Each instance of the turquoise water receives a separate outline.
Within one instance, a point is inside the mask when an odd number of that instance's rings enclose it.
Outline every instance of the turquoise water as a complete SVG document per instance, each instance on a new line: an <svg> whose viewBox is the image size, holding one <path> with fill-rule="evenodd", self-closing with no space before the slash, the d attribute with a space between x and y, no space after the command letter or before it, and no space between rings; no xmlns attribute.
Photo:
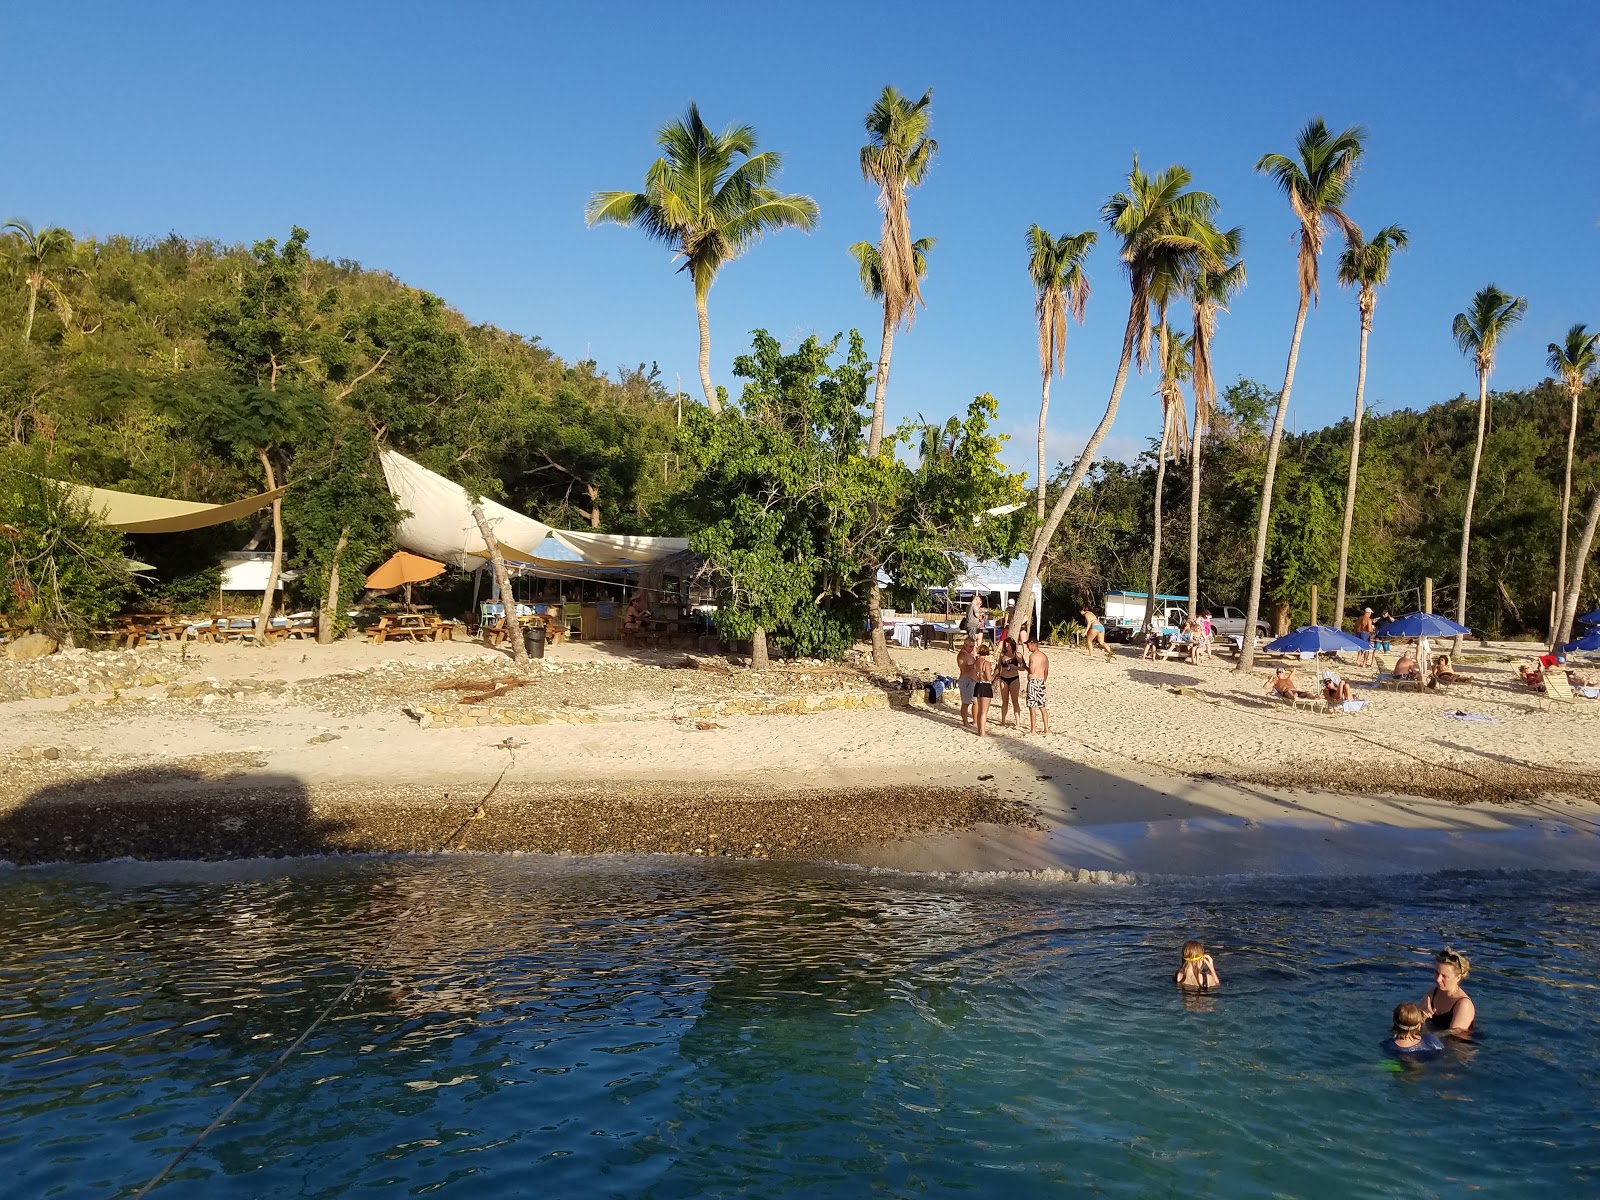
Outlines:
<svg viewBox="0 0 1600 1200"><path fill-rule="evenodd" d="M1600 876L1515 875L1176 884L1118 888L908 877L779 864L459 857L62 868L0 873L0 1180L6 1197L128 1197L290 1043L370 955L376 965L331 1021L153 1194L160 1197L519 1196L1032 1196L1073 1192L1126 1196L1523 1196L1600 1194ZM1395 1002L1419 998L1430 982L1429 951L1446 941L1472 952L1481 1039L1421 1069L1394 1069L1377 1051ZM1168 983L1180 940L1193 934L1215 951L1226 990L1186 1000Z"/></svg>

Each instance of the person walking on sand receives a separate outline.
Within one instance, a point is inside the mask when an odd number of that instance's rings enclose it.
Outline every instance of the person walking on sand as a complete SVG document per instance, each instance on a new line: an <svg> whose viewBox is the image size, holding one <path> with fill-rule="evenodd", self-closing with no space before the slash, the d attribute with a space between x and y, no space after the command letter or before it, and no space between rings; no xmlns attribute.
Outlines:
<svg viewBox="0 0 1600 1200"><path fill-rule="evenodd" d="M1001 644L996 663L996 681L1001 701L1000 726L1005 727L1007 711L1011 712L1014 726L1020 727L1021 700L1020 685L1023 663L1016 641L1007 636Z"/></svg>
<svg viewBox="0 0 1600 1200"><path fill-rule="evenodd" d="M1097 640L1101 650L1109 656L1110 652L1107 642L1105 626L1093 610L1084 607L1081 611L1086 631L1086 652L1093 655Z"/></svg>
<svg viewBox="0 0 1600 1200"><path fill-rule="evenodd" d="M1373 653L1372 644L1376 628L1371 608L1367 607L1363 611L1356 623L1354 630L1355 635L1368 642L1368 650L1358 653L1356 662L1360 665L1371 665Z"/></svg>
<svg viewBox="0 0 1600 1200"><path fill-rule="evenodd" d="M1049 659L1042 645L1035 635L1029 638L1026 668L1029 676L1026 694L1026 699L1030 720L1030 735L1036 732L1036 714L1042 722L1042 734L1049 734L1049 714L1046 685L1050 669Z"/></svg>
<svg viewBox="0 0 1600 1200"><path fill-rule="evenodd" d="M975 670L977 662L977 646L975 638L969 635L964 641L957 658L959 671L958 686L961 704L962 723L964 727L971 723L976 681Z"/></svg>
<svg viewBox="0 0 1600 1200"><path fill-rule="evenodd" d="M994 695L995 664L991 656L991 645L986 642L980 642L977 652L977 661L973 669L975 681L974 692L974 711L976 734L981 737L986 736L988 711Z"/></svg>
<svg viewBox="0 0 1600 1200"><path fill-rule="evenodd" d="M982 640L986 632L987 622L987 613L981 594L974 593L970 602L964 621L965 630L968 636L975 640Z"/></svg>

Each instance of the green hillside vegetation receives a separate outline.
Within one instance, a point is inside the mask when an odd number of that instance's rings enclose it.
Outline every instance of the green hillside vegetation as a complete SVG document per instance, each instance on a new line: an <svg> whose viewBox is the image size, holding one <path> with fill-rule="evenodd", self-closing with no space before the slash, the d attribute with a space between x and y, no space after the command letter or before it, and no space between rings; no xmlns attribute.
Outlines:
<svg viewBox="0 0 1600 1200"><path fill-rule="evenodd" d="M123 607L203 612L212 604L223 550L273 545L268 517L192 534L128 539L121 549L157 566L156 582L136 582L115 569L117 543L81 520L66 534L61 507L26 481L40 475L185 499L225 502L284 481L285 565L301 570L292 602L319 606L341 540L341 596L348 602L364 573L391 551L395 512L377 466L375 448L387 444L474 489L554 524L689 536L718 563L730 632L771 631L785 651L839 654L868 609L864 564L882 563L903 606L948 576L946 550L1007 556L1026 548L1034 512L970 527L965 514L1023 499L1023 480L999 467L994 402L985 396L941 426L899 429L885 440L918 467L868 462L874 368L855 334L846 348L810 342L787 356L763 333L735 368L746 391L719 415L666 389L653 365L603 373L595 362L566 363L534 339L471 323L439 299L353 262L315 259L300 229L248 249L182 239L58 242L27 263L21 236L10 236L0 301L0 529L12 563L0 610L27 624L48 616L51 587L75 594L73 621L88 628ZM1368 416L1349 568L1350 605L1436 579L1435 609L1449 610L1477 407L1462 395L1443 404ZM1569 396L1552 381L1529 392L1493 393L1482 464L1470 581L1469 623L1494 634L1543 633L1555 574ZM1331 619L1350 421L1285 438L1276 474L1264 588L1280 620L1305 620L1314 584ZM1252 575L1251 537L1276 393L1243 379L1227 390L1204 443L1199 559L1202 597L1237 605ZM1052 544L1045 568L1051 606L1095 600L1104 587L1148 584L1156 466L1154 448L1138 464L1097 463ZM1188 564L1187 470L1167 471L1162 590L1182 593ZM1572 491L1579 514L1600 484L1600 437L1587 414L1580 427ZM793 490L780 520L751 497L780 495ZM771 525L776 541L766 551L752 531ZM1408 607L1410 597L1378 598L1373 607ZM1579 408L1592 412L1597 388L1590 382Z"/></svg>
<svg viewBox="0 0 1600 1200"><path fill-rule="evenodd" d="M1390 607L1397 615L1416 606L1423 578L1434 578L1434 611L1452 612L1459 541L1476 428L1476 400L1464 395L1423 408L1366 415L1350 556L1349 609ZM1474 629L1509 636L1545 634L1556 575L1569 400L1564 388L1549 380L1530 391L1493 393L1480 477L1469 581L1469 622ZM1339 538L1352 426L1348 419L1328 428L1286 435L1275 479L1273 517L1266 558L1265 590L1278 625L1308 621L1312 586L1319 588L1319 621L1332 624ZM1205 441L1200 528L1200 594L1205 603L1238 605L1248 586L1253 552L1250 536L1265 465L1266 427L1276 394L1258 382L1242 378L1223 391L1220 412ZM1156 465L1153 446L1135 465L1100 462L1052 545L1046 599L1053 612L1095 601L1107 587L1144 589L1148 585ZM1573 486L1581 514L1600 485L1600 433L1592 419L1581 424ZM1169 470L1166 479L1166 538L1173 547L1188 544L1187 479ZM1187 555L1165 559L1159 591L1184 594ZM1595 606L1595 572L1591 559L1580 612ZM1600 401L1600 385L1590 384L1581 406L1588 412Z"/></svg>

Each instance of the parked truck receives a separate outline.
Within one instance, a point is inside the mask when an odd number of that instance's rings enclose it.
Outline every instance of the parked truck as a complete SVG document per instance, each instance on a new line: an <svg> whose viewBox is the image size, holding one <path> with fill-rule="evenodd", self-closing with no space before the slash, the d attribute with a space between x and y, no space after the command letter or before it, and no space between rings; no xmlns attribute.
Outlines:
<svg viewBox="0 0 1600 1200"><path fill-rule="evenodd" d="M1127 591L1109 591L1103 598L1102 617L1108 641L1126 642L1135 640L1143 628L1148 597L1146 593ZM1179 635L1186 619L1186 613L1182 605L1188 598L1157 594L1151 616L1157 632L1165 640Z"/></svg>
<svg viewBox="0 0 1600 1200"><path fill-rule="evenodd" d="M1136 641L1143 628L1148 597L1145 593L1129 591L1111 591L1104 595L1102 616L1109 641ZM1187 597L1157 594L1151 616L1158 635L1164 644L1180 634L1188 619ZM1201 605L1201 610L1210 612L1213 636L1222 639L1243 639L1247 623L1244 612L1234 607ZM1256 627L1258 641L1269 637L1268 624L1258 619Z"/></svg>

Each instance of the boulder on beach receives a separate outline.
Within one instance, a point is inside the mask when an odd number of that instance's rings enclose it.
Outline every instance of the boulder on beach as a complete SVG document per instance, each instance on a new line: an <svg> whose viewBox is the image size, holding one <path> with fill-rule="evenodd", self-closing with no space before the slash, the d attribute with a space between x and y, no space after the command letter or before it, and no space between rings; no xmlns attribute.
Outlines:
<svg viewBox="0 0 1600 1200"><path fill-rule="evenodd" d="M5 654L8 659L16 661L43 658L57 652L59 645L56 640L42 633L29 633L18 638L5 647Z"/></svg>

